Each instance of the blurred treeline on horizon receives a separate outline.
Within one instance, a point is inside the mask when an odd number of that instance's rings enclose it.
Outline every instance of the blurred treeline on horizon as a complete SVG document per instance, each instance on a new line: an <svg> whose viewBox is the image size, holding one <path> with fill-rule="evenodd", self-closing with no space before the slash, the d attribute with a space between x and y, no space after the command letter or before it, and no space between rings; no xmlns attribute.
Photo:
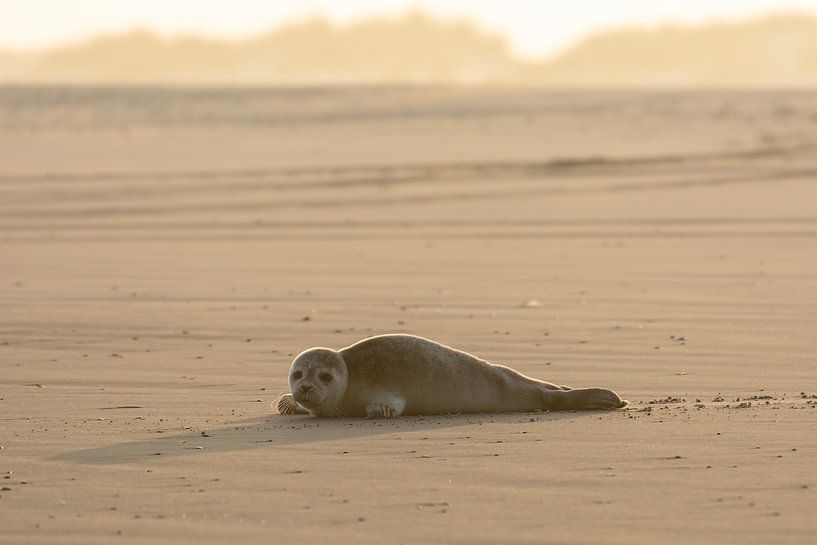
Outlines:
<svg viewBox="0 0 817 545"><path fill-rule="evenodd" d="M603 31L586 37L552 58L533 61L516 59L503 36L486 31L467 21L439 21L417 12L395 19L374 19L338 27L320 18L294 23L253 38L227 40L193 36L164 38L143 30L91 38L86 41L38 51L0 51L0 84L71 84L230 85L292 85L404 83L413 84L489 84L551 86L717 86L808 87L817 84L817 18L805 15L774 15L738 22L720 22L691 27L666 26L654 29L626 28Z"/></svg>

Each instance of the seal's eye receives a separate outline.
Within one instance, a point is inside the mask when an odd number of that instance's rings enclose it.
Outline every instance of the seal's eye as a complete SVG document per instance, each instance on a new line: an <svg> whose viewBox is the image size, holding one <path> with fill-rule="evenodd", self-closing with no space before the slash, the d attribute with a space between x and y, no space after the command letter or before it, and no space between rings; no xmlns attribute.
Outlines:
<svg viewBox="0 0 817 545"><path fill-rule="evenodd" d="M302 378L303 374L301 371L295 371L292 376L293 379L298 380Z"/></svg>
<svg viewBox="0 0 817 545"><path fill-rule="evenodd" d="M319 375L319 379L324 383L328 383L332 381L332 377L331 374L324 372Z"/></svg>

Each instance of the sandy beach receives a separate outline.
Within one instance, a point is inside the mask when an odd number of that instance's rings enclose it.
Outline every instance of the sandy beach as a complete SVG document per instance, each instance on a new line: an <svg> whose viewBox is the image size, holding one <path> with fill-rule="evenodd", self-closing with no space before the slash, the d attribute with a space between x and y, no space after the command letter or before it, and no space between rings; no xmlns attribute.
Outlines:
<svg viewBox="0 0 817 545"><path fill-rule="evenodd" d="M400 86L321 89L1 88L0 104L0 544L214 543L336 543L817 544L817 94L791 91L557 91ZM312 345L339 348L371 335L391 332L419 334L553 383L613 388L632 403L619 411L416 417L379 421L279 416L269 405L285 390L291 357Z"/></svg>

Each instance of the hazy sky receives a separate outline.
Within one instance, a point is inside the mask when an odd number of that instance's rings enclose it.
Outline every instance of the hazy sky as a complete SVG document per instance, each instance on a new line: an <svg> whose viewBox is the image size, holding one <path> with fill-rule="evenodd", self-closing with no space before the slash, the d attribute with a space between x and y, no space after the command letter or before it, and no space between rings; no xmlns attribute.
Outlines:
<svg viewBox="0 0 817 545"><path fill-rule="evenodd" d="M817 14L817 0L440 0L0 0L0 47L22 48L43 46L82 38L89 35L135 28L148 28L167 35L190 33L227 37L237 37L261 32L288 22L319 14L339 23L357 20L375 15L398 15L413 8L444 17L469 16L485 28L497 30L507 35L514 50L520 55L537 56L552 54L582 36L600 28L633 24L694 23L720 18L744 18L770 12L798 11Z"/></svg>

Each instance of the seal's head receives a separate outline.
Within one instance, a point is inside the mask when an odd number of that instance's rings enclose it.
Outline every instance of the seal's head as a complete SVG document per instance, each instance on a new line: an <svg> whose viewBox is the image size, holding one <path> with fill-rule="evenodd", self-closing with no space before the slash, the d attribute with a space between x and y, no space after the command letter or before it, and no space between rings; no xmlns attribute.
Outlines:
<svg viewBox="0 0 817 545"><path fill-rule="evenodd" d="M306 409L314 416L341 416L343 412L341 405L348 383L348 374L346 365L341 355L336 351L325 348L313 348L303 352L296 357L292 363L289 376L289 385L295 401Z"/></svg>

